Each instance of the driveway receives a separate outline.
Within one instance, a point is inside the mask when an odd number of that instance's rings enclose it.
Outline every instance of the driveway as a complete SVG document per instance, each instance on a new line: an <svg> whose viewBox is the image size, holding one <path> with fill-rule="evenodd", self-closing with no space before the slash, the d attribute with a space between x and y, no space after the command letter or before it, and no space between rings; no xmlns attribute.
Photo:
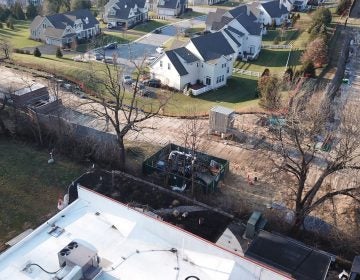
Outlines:
<svg viewBox="0 0 360 280"><path fill-rule="evenodd" d="M153 33L149 33L131 43L127 44L118 45L118 48L114 50L105 50L105 56L111 58L113 57L114 53L118 56L118 63L122 64L126 70L130 72L134 68L133 61L140 63L144 57L155 56L160 55L156 52L156 48L162 45L167 41L173 37L179 32L192 27L200 24L204 24L206 19L206 15L195 18L184 20L168 25L162 28L162 33L158 34Z"/></svg>

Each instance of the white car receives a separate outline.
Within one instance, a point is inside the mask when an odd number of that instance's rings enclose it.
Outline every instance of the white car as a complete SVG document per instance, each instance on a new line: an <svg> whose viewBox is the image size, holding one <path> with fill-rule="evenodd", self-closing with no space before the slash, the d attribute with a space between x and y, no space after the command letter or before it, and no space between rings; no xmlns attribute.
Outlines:
<svg viewBox="0 0 360 280"><path fill-rule="evenodd" d="M126 84L132 84L133 81L130 75L124 75L123 78L123 83Z"/></svg>
<svg viewBox="0 0 360 280"><path fill-rule="evenodd" d="M162 47L157 47L156 49L156 53L157 51L160 55L164 50L164 48Z"/></svg>

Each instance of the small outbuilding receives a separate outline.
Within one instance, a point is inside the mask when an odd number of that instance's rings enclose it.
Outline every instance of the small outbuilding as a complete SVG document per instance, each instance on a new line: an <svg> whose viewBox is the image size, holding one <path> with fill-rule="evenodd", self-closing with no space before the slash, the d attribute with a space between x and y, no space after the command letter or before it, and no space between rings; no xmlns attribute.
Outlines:
<svg viewBox="0 0 360 280"><path fill-rule="evenodd" d="M215 106L210 109L209 120L209 133L220 134L229 134L234 127L235 117L235 112L231 109L225 107L219 106Z"/></svg>

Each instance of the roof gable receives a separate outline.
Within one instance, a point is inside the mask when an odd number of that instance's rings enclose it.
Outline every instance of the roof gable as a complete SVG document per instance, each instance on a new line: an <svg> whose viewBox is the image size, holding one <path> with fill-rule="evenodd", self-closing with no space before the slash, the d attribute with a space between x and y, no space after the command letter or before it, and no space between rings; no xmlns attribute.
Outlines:
<svg viewBox="0 0 360 280"><path fill-rule="evenodd" d="M174 50L170 50L165 52L166 55L169 59L171 63L174 67L180 76L183 76L188 74L187 70L185 68L177 56L175 51Z"/></svg>
<svg viewBox="0 0 360 280"><path fill-rule="evenodd" d="M216 33L211 33L191 39L191 41L202 57L206 61L219 58L222 56L230 55L235 53L234 49L230 45L224 35L220 32L214 32Z"/></svg>
<svg viewBox="0 0 360 280"><path fill-rule="evenodd" d="M289 14L289 12L285 5L282 4L281 0L270 0L272 1L262 2L261 4L266 12L271 16L269 17L276 18L280 17L283 15Z"/></svg>

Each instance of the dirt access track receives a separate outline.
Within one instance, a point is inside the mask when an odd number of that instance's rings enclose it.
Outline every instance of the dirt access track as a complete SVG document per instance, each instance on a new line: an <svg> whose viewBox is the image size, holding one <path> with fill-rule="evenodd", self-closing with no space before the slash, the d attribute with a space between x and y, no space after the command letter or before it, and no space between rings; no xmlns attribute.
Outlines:
<svg viewBox="0 0 360 280"><path fill-rule="evenodd" d="M216 195L210 198L216 201L217 206L226 209L244 212L258 210L269 213L268 207L274 203L286 206L289 200L288 186L293 183L290 176L282 173L271 162L280 158L276 153L272 151L273 143L267 128L258 125L259 116L249 114L237 115L235 125L237 138L242 141L223 140L216 136L208 135L208 119L198 119L201 127L199 146L201 151L230 161L230 171L225 181L220 187L222 195ZM126 140L137 146L146 145L164 146L170 142L183 146L182 135L182 127L190 120L158 116L145 121L137 126L136 130L132 131L126 136ZM327 213L333 210L333 205L326 204L314 214L330 223L336 223L339 227L338 221L347 226L354 224L354 214L343 210L350 208L350 202L345 201L337 212L339 215L329 217ZM35 78L15 70L0 66L0 70L4 78L0 80L0 89L9 79L13 82L25 80L41 83L47 85L48 81L40 78ZM82 113L91 114L92 106L83 104L84 100L69 92L60 92L64 106ZM105 120L94 117L81 118L68 115L68 121L77 122L110 133L114 133L110 127L106 129ZM256 176L258 180L250 185L248 181L248 176L252 179ZM341 183L342 179L337 178L337 182ZM312 173L316 175L317 169Z"/></svg>

